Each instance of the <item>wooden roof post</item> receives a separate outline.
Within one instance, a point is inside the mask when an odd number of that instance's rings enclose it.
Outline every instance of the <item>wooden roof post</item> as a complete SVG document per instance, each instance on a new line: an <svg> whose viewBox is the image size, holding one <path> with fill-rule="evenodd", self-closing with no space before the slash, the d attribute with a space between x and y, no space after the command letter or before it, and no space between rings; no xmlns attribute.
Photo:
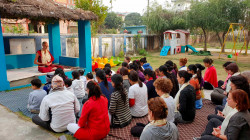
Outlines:
<svg viewBox="0 0 250 140"><path fill-rule="evenodd" d="M8 90L10 89L10 85L8 80L7 79L7 71L6 67L5 54L4 46L3 37L2 31L1 20L1 16L0 18L0 61L1 59L0 66L0 91Z"/></svg>
<svg viewBox="0 0 250 140"><path fill-rule="evenodd" d="M50 51L52 55L54 58L54 63L59 63L59 58L61 55L61 45L60 34L60 30L59 21L53 23L51 23L48 25L49 41L49 45Z"/></svg>
<svg viewBox="0 0 250 140"><path fill-rule="evenodd" d="M92 72L92 68L91 45L91 30L90 21L84 20L79 20L78 23L78 29L79 47L79 65L81 68L85 68L85 72L88 73L88 72Z"/></svg>

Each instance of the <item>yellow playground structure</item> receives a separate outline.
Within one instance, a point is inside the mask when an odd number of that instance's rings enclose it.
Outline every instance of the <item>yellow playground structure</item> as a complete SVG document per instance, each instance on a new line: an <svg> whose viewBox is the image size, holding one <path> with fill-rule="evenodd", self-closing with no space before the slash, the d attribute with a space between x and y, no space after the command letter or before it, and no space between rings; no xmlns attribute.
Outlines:
<svg viewBox="0 0 250 140"><path fill-rule="evenodd" d="M226 41L228 36L231 30L233 37L234 45L231 52L233 53L233 51L237 62L237 57L239 53L241 53L243 48L245 47L245 54L247 54L246 40L245 36L244 27L242 24L238 23L230 23L230 25L227 33L225 37L225 39L223 43L219 57L219 59L221 55L223 50L225 47ZM242 47L241 48L240 52L237 52L236 44L238 40L241 33L243 33L244 39L244 43ZM234 34L234 30L235 32L234 26L238 26L239 30L238 28L238 34L236 37Z"/></svg>

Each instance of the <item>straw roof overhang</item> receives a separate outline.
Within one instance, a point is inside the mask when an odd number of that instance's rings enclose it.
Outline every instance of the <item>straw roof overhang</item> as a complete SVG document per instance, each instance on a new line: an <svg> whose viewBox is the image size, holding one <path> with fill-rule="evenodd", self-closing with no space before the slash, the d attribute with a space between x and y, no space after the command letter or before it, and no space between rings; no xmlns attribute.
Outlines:
<svg viewBox="0 0 250 140"><path fill-rule="evenodd" d="M52 20L70 20L74 21L81 20L95 20L98 18L97 17L93 12L81 10L79 9L70 9L62 5L60 5L51 0L0 0L0 14L1 18L16 19L27 18L31 20L43 21Z"/></svg>

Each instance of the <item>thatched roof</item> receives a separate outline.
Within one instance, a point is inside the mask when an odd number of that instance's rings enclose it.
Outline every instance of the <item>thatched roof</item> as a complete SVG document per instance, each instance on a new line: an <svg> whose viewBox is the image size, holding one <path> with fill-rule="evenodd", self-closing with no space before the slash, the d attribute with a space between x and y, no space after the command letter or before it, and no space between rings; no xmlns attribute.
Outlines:
<svg viewBox="0 0 250 140"><path fill-rule="evenodd" d="M81 20L96 20L97 16L93 13L89 11L86 11L78 9L70 9L62 5L56 4L54 1L50 0L0 0L0 14L1 18L15 19L26 18L33 20L43 21L50 20L60 20L58 19L65 20L74 20L72 21Z"/></svg>

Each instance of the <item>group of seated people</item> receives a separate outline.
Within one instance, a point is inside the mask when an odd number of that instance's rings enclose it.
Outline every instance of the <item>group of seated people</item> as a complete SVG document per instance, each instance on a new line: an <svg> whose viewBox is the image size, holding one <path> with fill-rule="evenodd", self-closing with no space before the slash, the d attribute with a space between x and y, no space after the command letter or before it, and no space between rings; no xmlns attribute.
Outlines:
<svg viewBox="0 0 250 140"><path fill-rule="evenodd" d="M191 64L186 67L187 59L183 58L179 60L181 68L178 70L176 64L169 60L154 71L145 58L138 60L131 61L130 57L126 57L121 67L114 73L109 64L105 65L104 69L95 69L93 73L88 73L84 76L84 71L82 70L72 72L73 81L66 76L61 68L56 69L55 75L47 74L47 82L44 86L44 91L40 89L41 85L41 80L36 79L31 82L34 91L30 93L28 104L28 109L34 113L40 113L31 119L34 123L54 132L60 132L69 131L74 134L74 137L78 139L102 139L107 136L111 128L123 128L130 124L133 118L148 117L149 123L147 124L138 123L131 130L132 135L139 137L142 140L152 139L159 140L175 140L179 139L179 133L176 125L180 123L192 123L195 119L196 109L201 109L203 105L202 102L202 90L205 85L215 87L213 76L216 70L212 64L212 60L206 57L203 61L207 69L203 80L202 75L202 71L206 68L200 64ZM224 109L220 106L216 108L218 115L213 115L209 116L209 122L205 131L202 135L201 139L219 138L223 139L242 138L250 134L249 123L249 99L249 84L246 91L240 86L234 85L233 75L225 86L229 83L232 85ZM79 112L82 107L82 111L78 119ZM81 101L84 106L79 106ZM230 128L236 125L238 128Z"/></svg>
<svg viewBox="0 0 250 140"><path fill-rule="evenodd" d="M250 113L249 115L250 107L249 103L250 99L250 71L241 72L237 64L233 62L227 62L223 64L224 71L228 74L225 81L218 81L216 85L218 87L212 86L209 87L214 91L211 94L211 99L213 103L218 105L215 108L215 114L210 114L207 118L209 122L208 123L204 131L199 138L195 138L193 139L208 140L224 140L228 139L237 140L249 139L250 135ZM214 67L213 70L216 74L216 71Z"/></svg>

